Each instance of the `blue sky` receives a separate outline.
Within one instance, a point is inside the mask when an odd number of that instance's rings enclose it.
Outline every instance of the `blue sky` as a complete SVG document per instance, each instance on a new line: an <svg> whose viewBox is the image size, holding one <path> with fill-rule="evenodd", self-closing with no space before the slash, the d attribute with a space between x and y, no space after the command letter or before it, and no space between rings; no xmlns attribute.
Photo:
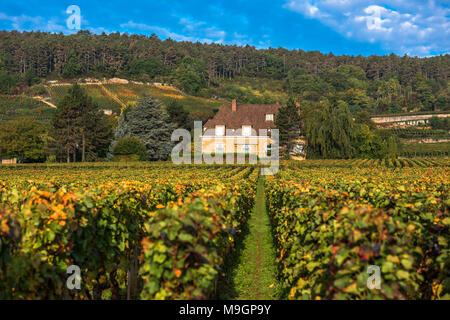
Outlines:
<svg viewBox="0 0 450 320"><path fill-rule="evenodd" d="M36 30L53 32L74 33L67 26L66 21L69 16L65 10L71 5L77 5L81 10L81 28L96 33L125 32L149 35L155 32L161 39L171 38L178 41L198 41L202 42L243 45L249 44L258 48L281 47L292 49L317 50L326 53L357 55L386 54L395 53L399 55L426 56L450 53L450 0L401 0L379 1L351 0L194 0L100 1L74 0L70 1L14 0L0 0L0 29L26 31Z"/></svg>

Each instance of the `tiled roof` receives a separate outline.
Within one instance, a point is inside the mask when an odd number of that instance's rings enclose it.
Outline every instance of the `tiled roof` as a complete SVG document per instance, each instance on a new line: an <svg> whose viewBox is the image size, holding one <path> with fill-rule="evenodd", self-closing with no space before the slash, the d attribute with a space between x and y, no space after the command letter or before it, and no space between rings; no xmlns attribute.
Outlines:
<svg viewBox="0 0 450 320"><path fill-rule="evenodd" d="M278 104L268 105L244 104L237 104L236 111L232 111L232 104L227 104L222 106L213 119L211 119L205 124L204 129L213 129L217 125L225 125L225 129L241 129L243 125L250 125L257 131L260 129L266 129L275 128L274 121L266 121L266 114L277 114L280 107Z"/></svg>

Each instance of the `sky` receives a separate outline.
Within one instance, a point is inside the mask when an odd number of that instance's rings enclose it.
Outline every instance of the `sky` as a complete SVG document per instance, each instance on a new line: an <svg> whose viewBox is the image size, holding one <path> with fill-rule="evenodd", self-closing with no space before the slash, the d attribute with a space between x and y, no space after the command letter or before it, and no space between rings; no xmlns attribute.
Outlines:
<svg viewBox="0 0 450 320"><path fill-rule="evenodd" d="M369 56L373 54L380 55L391 54L417 56L424 57L450 53L450 0L400 0L378 1L354 0L178 0L148 0L144 1L126 0L93 1L77 0L66 1L40 0L0 0L0 30L41 31L69 34L77 32L77 27L98 34L116 32L148 35L155 34L162 39L170 38L177 41L187 41L236 45L251 45L257 48L282 47L289 49L317 50L326 53ZM77 20L78 9L81 17Z"/></svg>

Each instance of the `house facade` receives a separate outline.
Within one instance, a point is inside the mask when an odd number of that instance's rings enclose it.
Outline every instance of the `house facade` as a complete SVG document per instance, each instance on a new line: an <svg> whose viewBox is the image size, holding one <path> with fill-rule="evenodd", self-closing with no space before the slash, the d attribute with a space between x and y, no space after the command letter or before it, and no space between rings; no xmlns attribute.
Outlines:
<svg viewBox="0 0 450 320"><path fill-rule="evenodd" d="M16 164L18 163L18 159L17 158L13 158L11 159L1 159L1 164Z"/></svg>
<svg viewBox="0 0 450 320"><path fill-rule="evenodd" d="M271 138L271 130L275 128L275 118L280 107L279 103L271 105L239 104L234 99L231 104L227 104L222 106L213 119L208 120L203 129L202 142L202 152L209 154L254 154L262 157L270 154L273 141Z"/></svg>

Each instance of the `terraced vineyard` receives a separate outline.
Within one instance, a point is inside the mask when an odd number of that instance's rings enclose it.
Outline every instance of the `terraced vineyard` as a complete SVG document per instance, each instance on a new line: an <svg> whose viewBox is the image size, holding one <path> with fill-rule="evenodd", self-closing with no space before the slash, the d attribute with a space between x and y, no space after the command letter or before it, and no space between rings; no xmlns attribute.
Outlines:
<svg viewBox="0 0 450 320"><path fill-rule="evenodd" d="M261 177L257 166L218 165L176 166L169 163L142 163L122 164L106 163L59 165L21 165L0 167L0 299L210 299L214 298L293 299L450 299L450 236L449 161L445 159L401 159L392 161L352 160L284 162L277 176ZM81 290L66 289L67 269L70 265L80 266L82 282ZM379 266L381 271L381 289L367 289L368 266Z"/></svg>
<svg viewBox="0 0 450 320"><path fill-rule="evenodd" d="M111 110L117 113L120 113L121 105L109 97L105 93L100 86L96 85L83 85L89 95L93 100L94 102L98 104L99 108L102 109ZM57 104L68 92L71 86L53 86L49 88L52 96L52 100Z"/></svg>
<svg viewBox="0 0 450 320"><path fill-rule="evenodd" d="M30 118L38 120L46 121L50 120L53 114L53 109L42 102L36 100L32 98L24 96L5 96L0 96L0 122L5 121L21 119L26 118Z"/></svg>
<svg viewBox="0 0 450 320"><path fill-rule="evenodd" d="M203 119L212 115L214 109L219 109L224 102L222 101L207 99L199 97L190 96L179 91L171 87L160 87L149 85L129 83L130 84L115 84L93 85L84 85L82 84L94 101L99 105L100 109L109 109L119 114L122 107L120 103L124 104L136 102L144 94L150 95L158 99L166 105L173 100L179 101L187 111L198 118ZM67 92L70 86L53 86L49 88L54 102L59 101Z"/></svg>

